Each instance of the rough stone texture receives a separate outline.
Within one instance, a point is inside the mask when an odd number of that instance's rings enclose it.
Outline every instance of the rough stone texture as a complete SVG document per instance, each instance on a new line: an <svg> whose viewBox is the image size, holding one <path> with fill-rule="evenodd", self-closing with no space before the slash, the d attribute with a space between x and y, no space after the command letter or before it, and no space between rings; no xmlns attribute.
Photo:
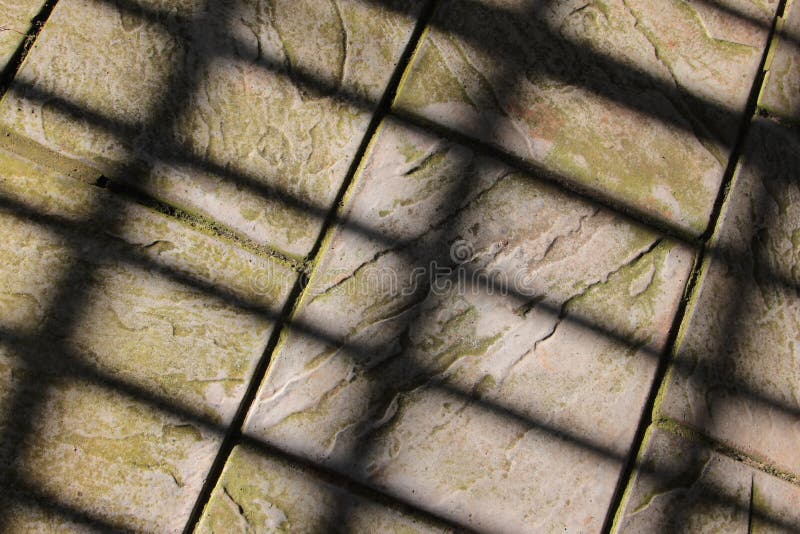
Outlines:
<svg viewBox="0 0 800 534"><path fill-rule="evenodd" d="M551 172L570 185L588 191L687 232L698 234L705 229L763 50L777 0L729 0L722 2L670 0L571 0L556 2L544 0L446 0L438 9L432 29L419 48L395 106L401 110L447 126L489 142ZM738 18L715 5L745 14Z"/></svg>
<svg viewBox="0 0 800 534"><path fill-rule="evenodd" d="M273 457L265 452L246 447L237 447L232 453L221 478L202 517L196 532L202 533L225 532L358 532L370 533L385 532L410 534L416 532L443 533L445 529L410 516L359 496L308 471Z"/></svg>
<svg viewBox="0 0 800 534"><path fill-rule="evenodd" d="M797 532L800 527L800 514L797 509L800 502L800 487L796 486L717 453L699 444L688 441L660 429L651 427L643 460L633 480L615 531L627 533L654 532L694 532L757 533Z"/></svg>
<svg viewBox="0 0 800 534"><path fill-rule="evenodd" d="M779 21L776 40L771 51L764 83L758 105L772 114L785 119L800 122L800 2L789 0L783 16Z"/></svg>
<svg viewBox="0 0 800 534"><path fill-rule="evenodd" d="M417 0L395 0L386 5L355 0L258 1L212 2L207 10L201 0L174 2L151 0L64 0L59 2L0 109L0 120L12 130L111 175L128 179L162 200L222 222L240 234L292 256L302 257L310 250L365 131L370 116L412 31Z"/></svg>
<svg viewBox="0 0 800 534"><path fill-rule="evenodd" d="M800 134L767 119L758 119L753 123L744 156L744 164L739 167L717 231L711 245L710 257L703 269L699 293L691 308L688 322L683 326L675 361L659 410L661 415L676 419L755 457L796 474L800 474L800 344L800 270Z"/></svg>
<svg viewBox="0 0 800 534"><path fill-rule="evenodd" d="M691 263L691 251L610 213L575 199L457 145L390 122L383 125L347 204L344 222L330 239L288 334L283 337L246 424L246 434L347 474L437 515L469 527L492 531L599 530L626 455ZM428 284L431 273L449 266L458 268Z"/></svg>
<svg viewBox="0 0 800 534"><path fill-rule="evenodd" d="M31 22L44 4L44 0L0 0L0 74L4 71L12 57L23 42L31 27Z"/></svg>
<svg viewBox="0 0 800 534"><path fill-rule="evenodd" d="M247 253L144 207L116 200L101 189L59 176L5 152L0 153L0 305L0 472L10 467L25 484L14 488L30 487L50 504L73 508L117 526L163 532L181 531L227 427L273 329L269 319L279 312L296 277L293 270L274 261ZM59 526L62 514L32 505L28 495L3 494L3 529L28 531Z"/></svg>

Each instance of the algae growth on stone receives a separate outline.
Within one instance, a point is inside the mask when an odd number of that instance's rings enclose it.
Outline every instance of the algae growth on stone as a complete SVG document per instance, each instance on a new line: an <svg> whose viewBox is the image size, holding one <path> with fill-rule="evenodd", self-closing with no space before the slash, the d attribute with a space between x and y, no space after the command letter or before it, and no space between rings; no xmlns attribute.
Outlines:
<svg viewBox="0 0 800 534"><path fill-rule="evenodd" d="M382 128L355 183L341 223L329 240L290 328L280 343L246 424L245 433L400 497L425 510L469 528L527 530L600 527L631 440L691 264L691 251L619 216L568 196L537 180L433 135L389 121ZM432 264L456 269L444 279L430 279ZM472 251L455 262L452 247L457 241Z"/></svg>
<svg viewBox="0 0 800 534"><path fill-rule="evenodd" d="M784 14L779 21L768 61L765 67L766 73L763 86L759 100L759 106L774 116L790 121L796 124L800 124L800 3L790 0L785 7Z"/></svg>
<svg viewBox="0 0 800 534"><path fill-rule="evenodd" d="M700 234L706 227L766 41L767 29L778 2L737 1L742 17L700 2L635 0L607 0L547 2L536 0L492 1L447 0L441 3L395 102L396 108L478 138L549 171L566 184L687 233Z"/></svg>
<svg viewBox="0 0 800 534"><path fill-rule="evenodd" d="M800 141L798 131L767 118L758 118L752 124L741 164L738 168L703 270L699 291L681 332L676 356L659 407L661 414L693 427L733 448L759 458L783 470L800 475L800 450L797 446L797 429L800 422L800 301L797 291L800 275Z"/></svg>
<svg viewBox="0 0 800 534"><path fill-rule="evenodd" d="M238 446L233 451L200 521L197 532L204 534L234 529L238 532L319 532L347 530L357 532L389 532L406 534L452 532L446 528L387 506L384 502L376 502L331 483L308 468L301 468L255 447Z"/></svg>
<svg viewBox="0 0 800 534"><path fill-rule="evenodd" d="M219 221L241 235L295 258L303 258L312 246L363 137L371 115L410 36L420 1L397 1L388 6L355 0L238 2L135 2L122 4L84 0L60 0L0 108L0 119L7 127L51 149L95 167L108 176L128 180L157 197L187 211Z"/></svg>
<svg viewBox="0 0 800 534"><path fill-rule="evenodd" d="M44 169L6 152L0 152L0 191L4 204L0 224L5 239L0 244L0 312L3 333L0 351L1 404L7 409L18 406L14 414L5 410L0 429L5 441L20 442L11 468L26 487L65 506L86 511L117 527L168 532L181 531L223 436L268 341L272 328L297 274L280 263L242 251L154 211L115 198L104 191ZM30 501L13 498L5 527L27 531L61 524L57 514L25 505ZM71 325L67 331L49 331L53 325Z"/></svg>
<svg viewBox="0 0 800 534"><path fill-rule="evenodd" d="M617 533L664 532L789 532L800 529L800 516L795 505L800 502L800 488L716 452L702 443L693 442L656 427L650 427L645 442L645 451L625 498L613 531Z"/></svg>
<svg viewBox="0 0 800 534"><path fill-rule="evenodd" d="M10 67L10 62L24 44L28 34L32 28L33 19L37 15L44 5L44 0L0 0L0 74Z"/></svg>

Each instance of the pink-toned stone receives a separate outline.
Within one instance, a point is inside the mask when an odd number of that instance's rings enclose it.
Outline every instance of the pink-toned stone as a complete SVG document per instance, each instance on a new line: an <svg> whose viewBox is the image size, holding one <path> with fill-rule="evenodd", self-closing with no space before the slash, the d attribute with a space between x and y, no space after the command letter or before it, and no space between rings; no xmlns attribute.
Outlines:
<svg viewBox="0 0 800 534"><path fill-rule="evenodd" d="M57 5L0 108L0 120L9 129L66 156L95 167L108 176L125 179L164 201L227 225L233 232L300 259L310 251L365 133L370 117L410 36L420 1L399 0L388 6L356 0L241 0L234 2L139 0L62 0Z"/></svg>
<svg viewBox="0 0 800 534"><path fill-rule="evenodd" d="M786 6L784 14L778 23L777 32L766 68L765 80L759 100L759 106L775 116L795 122L800 122L800 3L790 0Z"/></svg>
<svg viewBox="0 0 800 534"><path fill-rule="evenodd" d="M554 2L543 0L449 0L440 3L433 25L419 48L395 105L397 109L446 126L492 144L550 172L563 182L687 233L698 234L705 230L763 51L777 1L729 0L718 2L671 0L570 0Z"/></svg>
<svg viewBox="0 0 800 534"><path fill-rule="evenodd" d="M686 440L661 429L650 428L645 444L646 450L623 503L623 509L616 519L614 533L664 532L789 533L800 529L800 515L796 506L800 501L800 487L760 471L715 452L704 445Z"/></svg>
<svg viewBox="0 0 800 534"><path fill-rule="evenodd" d="M658 407L659 414L679 421L782 470L800 474L800 338L800 271L800 158L800 134L768 119L757 119L752 125L749 139L701 273L699 292L689 309L689 318L682 328L674 362Z"/></svg>
<svg viewBox="0 0 800 534"><path fill-rule="evenodd" d="M691 264L690 250L609 212L563 194L535 179L434 136L389 122L383 125L349 199L342 223L329 239L288 332L282 339L246 424L246 434L338 471L468 528L514 532L554 529L599 530L626 456ZM448 276L430 280L431 270L458 267Z"/></svg>
<svg viewBox="0 0 800 534"><path fill-rule="evenodd" d="M280 311L297 276L291 268L272 260L246 252L150 209L114 198L103 190L64 177L3 151L0 155L0 233L0 375L0 475L13 471L12 483L3 489L2 529L8 531L67 530L70 516L58 511L60 506L115 528L180 533L272 330L273 320Z"/></svg>

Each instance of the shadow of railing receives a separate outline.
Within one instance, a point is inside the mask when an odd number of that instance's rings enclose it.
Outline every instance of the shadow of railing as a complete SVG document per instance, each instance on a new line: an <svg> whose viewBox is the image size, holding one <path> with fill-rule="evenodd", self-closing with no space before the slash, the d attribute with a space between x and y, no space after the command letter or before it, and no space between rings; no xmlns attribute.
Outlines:
<svg viewBox="0 0 800 534"><path fill-rule="evenodd" d="M563 48L566 55L583 58L580 63L592 66L594 74L575 78L557 69L548 69L546 74L567 83L580 86L635 112L695 135L702 121L691 124L685 118L695 116L697 108L715 119L711 123L722 122L724 134L705 136L707 140L720 144L729 152L733 149L743 110L730 108L680 89L638 68L564 38L545 26L536 30L544 32L541 36ZM689 240L696 238L691 232L632 203L623 201L602 190L591 189L573 176L555 172L545 166L519 157L494 145L483 143L439 124L435 124L402 109L394 109L389 113L396 119L431 131L464 144L514 166L548 179L595 202L620 210L635 219L657 227L668 234ZM292 209L305 210L321 218L329 211L328 206L309 206L306 199L300 199L241 172L215 162L204 160L170 139L161 139L153 156L166 163L187 165L193 169L206 171L263 198L274 198ZM365 111L372 112L378 104L352 88L326 80L301 64L286 65L245 43L237 42L234 49L243 55L258 58L253 65L288 78L299 85L312 88L319 94L332 95L337 99L354 105ZM46 100L69 116L79 117L83 114L87 120L116 136L132 139L141 132L141 126L101 116L70 102L59 95L50 95L19 77L12 89L32 100ZM166 30L189 23L175 12L142 6L131 0L96 0L105 3L111 3L130 15L164 26ZM444 23L434 17L430 23L479 47L497 46L479 31L448 22ZM486 7L475 0L459 0L455 7L460 10L486 12L486 16L502 17L509 20L524 19L527 14ZM672 98L676 107L672 111L629 97L643 88ZM370 4L400 11L396 4L382 0L366 0ZM241 58L224 49L220 52L227 60L242 62ZM624 81L622 87L604 73L618 73ZM536 63L528 67L535 70L546 68ZM517 77L518 73L508 72L505 77ZM497 85L514 85L510 82Z"/></svg>
<svg viewBox="0 0 800 534"><path fill-rule="evenodd" d="M224 165L200 158L173 139L156 137L146 151L160 162L184 165L215 174L259 196L272 198L299 212L359 233L386 245L402 249L413 245L399 236L387 235L365 223L331 215L331 210ZM49 381L73 376L92 381L216 432L223 437L231 431L169 398L160 398L151 391L95 369L78 354L67 354L61 364L54 366L53 351L41 352L41 339L28 339L13 332L1 332L0 338L9 341L37 374L50 377L36 385L36 389L45 389ZM339 346L342 340L317 326L285 318L285 310L266 309L234 293L186 273L180 272L133 252L116 258L162 274L173 280L241 309L257 313L290 331L295 331ZM50 93L19 76L10 89L20 97L50 104L66 116L86 120L116 136L132 139L149 129L169 131L161 121L167 114L157 109L152 112L152 125L128 123L76 105L63 96ZM570 53L579 54L605 70L624 72L627 79L636 80L636 86L656 90L680 99L686 105L737 123L741 120L741 113L667 85L647 74L615 59L579 47L550 32L544 37L562 42ZM587 451L625 463L629 458L566 428L556 428L516 412L514 408L482 399L473 391L463 391L442 381L434 385L448 394L516 423L539 429ZM516 167L556 181L571 190L582 189L570 176L555 176L552 171L415 117L386 109L384 114L413 127L431 130ZM68 235L76 250L82 250L82 240L97 233L96 222L77 223L41 213L8 199L2 199L1 208L61 235ZM333 86L296 64L287 70L284 64L262 57L259 66L371 111L379 105L344 87ZM695 238L663 221L656 221L633 206L620 206L616 200L584 197L586 201L599 206L621 209L630 215L629 221L654 225L669 234L696 247ZM129 0L119 0L113 5L154 23L168 22L167 27L202 22L182 19L180 14L153 11ZM245 435L236 435L234 441L301 463L331 476L348 478L347 474L320 465ZM629 346L640 344L642 340L631 340L597 322L573 314L560 318ZM32 415L27 419L14 422L13 428L2 441L10 459L20 454L25 441L15 439L30 433ZM395 505L423 512L433 520L450 523L436 514L356 480L348 479L349 484L374 497L379 494ZM87 523L98 522L95 526L112 529L117 527L47 496L34 498L39 507L52 500L55 510ZM172 103L184 100L180 96L199 82L194 77L201 69L186 73L178 68L164 94L173 93ZM84 303L81 299L56 299L52 300L59 307L68 301L73 322L46 325L43 331L61 332L61 337L68 337ZM800 418L800 411L757 392L750 392L745 381L734 386L756 401ZM607 84L587 81L584 88L624 105L631 105L623 92L609 91ZM64 275L64 292L87 284L91 273L79 266ZM667 124L686 129L686 123L660 111L633 105L635 112L653 116ZM797 289L798 285L789 272L769 275L773 283ZM117 171L119 179L133 174L146 184L146 170L124 165ZM351 357L373 348L349 344L341 349L343 355ZM707 134L710 141L721 142L734 149L729 131L723 135ZM479 39L478 34L447 25L446 31L454 31L466 39ZM536 306L558 318L562 312L559 307L543 302ZM15 475L17 486L27 495L36 495L36 491ZM466 9L486 9L476 2L462 1ZM509 296L524 303L532 297L517 293ZM109 231L126 222L118 219L105 227ZM730 253L711 250L712 257L726 258ZM409 368L409 373L424 376L426 370ZM9 411L15 419L27 411L14 409ZM662 353L644 351L649 356L660 360ZM63 356L65 347L57 347L53 350ZM455 190L461 192L471 184L462 184ZM169 109L169 116L177 116L175 109ZM506 17L518 17L516 13L505 13ZM373 0L380 5L391 4Z"/></svg>
<svg viewBox="0 0 800 534"><path fill-rule="evenodd" d="M272 321L280 321L280 312L249 301L233 292L160 263L133 247L121 247L118 239L109 236L95 224L84 224L40 213L5 198L0 205L4 212L15 214L73 242L75 250L108 251L109 258L93 256L96 261L121 261L161 275L204 294L213 296L223 304L256 313ZM26 355L27 363L40 372L52 373L59 379L73 378L91 382L130 397L224 436L226 428L206 415L198 414L195 408L178 404L174 398L156 396L154 392L97 369L78 354L64 354L64 347L57 348L58 357L51 351L43 351L41 338L26 339L11 332L0 332L0 338L9 342L15 350ZM440 381L432 385L458 400L476 405L502 420L539 430L558 438L567 444L622 463L625 456L603 444L566 428L553 427L519 412L513 407L482 399L472 391L466 391ZM341 339L315 325L293 319L285 324L286 329L319 339L334 346L341 346L339 356L360 359L375 350L374 346L349 343L343 346ZM577 324L582 328L597 331L627 346L640 346L643 340L626 338L578 315L570 314L561 320ZM241 439L249 445L275 451L274 447L244 435ZM556 306L543 302L538 305L556 317L561 310ZM424 378L427 370L414 369L410 362L407 374ZM512 292L511 297L523 305L531 296ZM642 353L654 358L659 358L660 353L646 350ZM398 499L397 504L405 507L414 506ZM87 240L98 241L90 247L86 246ZM347 477L347 473L333 471L339 476ZM487 286L486 291L504 289ZM431 519L442 519L429 511ZM314 466L314 462L305 459L304 463ZM295 455L291 457L292 461L301 459ZM760 399L773 404L771 399ZM746 391L747 383L740 386ZM354 481L360 485L364 482Z"/></svg>

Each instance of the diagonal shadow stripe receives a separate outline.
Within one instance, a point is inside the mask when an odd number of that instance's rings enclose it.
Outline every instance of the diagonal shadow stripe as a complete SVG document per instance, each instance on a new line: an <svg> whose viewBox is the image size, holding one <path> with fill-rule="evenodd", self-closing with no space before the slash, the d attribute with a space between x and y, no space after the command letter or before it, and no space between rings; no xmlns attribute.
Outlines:
<svg viewBox="0 0 800 534"><path fill-rule="evenodd" d="M280 310L252 302L230 290L208 282L190 273L181 272L158 261L133 247L121 246L118 239L107 235L104 229L98 229L94 221L90 224L78 222L40 212L0 196L0 210L20 216L53 232L72 242L72 247L77 250L84 248L87 239L97 240L103 246L93 247L93 259L125 262L145 270L157 273L175 282L219 300L221 304L229 305L258 315L272 321L280 320ZM301 319L294 318L285 322L286 329L320 340L339 349L339 354L343 357L359 359L373 352L376 348L368 343L361 343L350 340L346 343L338 336L320 326ZM598 333L619 344L640 347L641 354L656 359L661 356L660 352L643 347L643 340L628 337L586 317L571 312L562 319L580 328ZM800 411L754 391L748 391L747 383L735 383L731 385L754 401L794 417L800 417ZM548 428L549 432L563 436L569 441L602 455L619 459L619 454L580 435L571 435L568 429ZM36 339L29 339L9 331L0 331L0 338L11 340L14 345L29 347L27 358L44 366L52 361L46 354L41 355L33 349L37 344ZM491 409L503 413L517 421L532 424L527 416L514 412L513 408L495 404ZM104 375L101 381L114 389L131 391L125 383L110 375ZM449 384L439 381L436 385L468 401L473 392L458 390ZM539 302L536 307L557 318L561 308L548 302ZM197 420L189 406L176 413L181 417L186 417L206 427L214 422ZM515 291L511 288L502 288L510 290L508 296L522 305L531 297ZM488 278L478 278L484 291L499 290ZM86 364L80 366L81 373L95 374L99 372ZM177 401L173 399L163 398L158 405L163 408ZM683 369L679 360L676 364L681 371L690 372L690 368ZM137 395L144 397L151 392L140 391ZM482 400L483 405L488 406L495 401ZM71 361L80 361L76 355ZM420 374L424 376L425 371L421 369Z"/></svg>
<svg viewBox="0 0 800 534"><path fill-rule="evenodd" d="M295 207L304 211L314 212L316 207L316 214L322 217L327 216L327 210L294 199L290 195L280 200L288 202L295 202ZM180 148L168 145L169 148L164 151L164 157L167 158L174 148ZM120 131L114 121L108 121L109 126L111 130ZM274 196L281 194L277 191L262 191L262 194L266 194ZM173 161L187 163L191 162L190 158L183 159L179 157ZM216 166L212 165L208 168L216 172L223 170ZM85 117L85 110L77 110L78 113ZM298 72L294 71L290 74L293 76L298 76ZM130 132L139 130L135 126ZM365 232L370 231L366 227ZM384 238L385 240L385 236L378 236Z"/></svg>
<svg viewBox="0 0 800 534"><path fill-rule="evenodd" d="M736 130L745 116L744 109L738 109L716 102L656 77L636 66L624 62L601 51L588 49L584 44L571 42L554 28L542 26L540 39L559 44L565 56L582 58L582 62L599 72L615 73L626 82L621 84L596 75L576 79L567 72L547 70L546 74L567 84L585 89L619 105L683 131L704 141L723 147L726 153L735 152ZM466 135L440 124L435 124L407 110L396 108L390 114L405 121L484 152L515 167L545 177L570 190L656 227L668 234L688 240L697 239L693 233L650 211L597 188L591 188L573 176L556 173L542 165L513 154L501 146L479 140L472 134ZM267 57L247 43L238 42L236 48L248 51L249 57L259 57L254 65L288 77L299 85L312 87L319 92L353 104L372 112L376 104L351 88L327 81L302 65L287 66L273 58ZM452 34L479 48L485 48L490 45L485 36L460 18L433 16L430 26ZM459 0L446 3L451 10L486 14L478 19L493 17L511 21L530 18L530 14L517 12L509 8L489 7L476 0ZM140 6L135 0L93 0L112 4L134 16L140 16L154 24L165 24L178 16L169 11ZM673 107L654 106L648 101L630 98L631 94L639 91L651 92L666 96ZM388 0L363 0L373 5L398 11L398 7ZM738 12L741 17L766 28L763 23ZM226 59L241 62L241 58L227 54ZM713 132L711 126L716 123L722 124L718 132ZM536 64L528 67L535 71L546 67ZM520 73L507 73L519 82ZM191 157L184 164L198 163ZM712 8L711 0L704 0Z"/></svg>

